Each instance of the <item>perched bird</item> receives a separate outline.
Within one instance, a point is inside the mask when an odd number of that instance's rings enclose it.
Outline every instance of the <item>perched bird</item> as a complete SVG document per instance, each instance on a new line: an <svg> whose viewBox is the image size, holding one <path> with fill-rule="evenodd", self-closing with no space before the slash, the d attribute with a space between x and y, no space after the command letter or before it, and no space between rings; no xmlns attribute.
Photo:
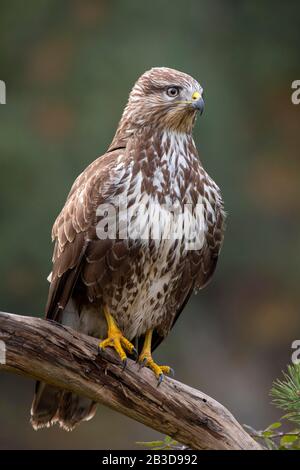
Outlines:
<svg viewBox="0 0 300 470"><path fill-rule="evenodd" d="M191 76L173 69L163 67L150 69L140 77L133 88L112 142L106 153L89 165L75 181L64 205L53 226L52 236L55 243L46 317L100 339L99 350L112 347L125 365L127 356L138 356L138 361L152 370L159 381L172 370L168 366L160 366L152 359L152 352L168 334L194 290L203 288L209 281L215 269L223 239L225 215L220 190L204 169L199 159L192 132L197 113L202 114L204 106L202 87ZM71 430L77 423L92 418L96 410L96 404L88 399L38 381L31 411L31 423L35 429L57 423L66 430Z"/></svg>

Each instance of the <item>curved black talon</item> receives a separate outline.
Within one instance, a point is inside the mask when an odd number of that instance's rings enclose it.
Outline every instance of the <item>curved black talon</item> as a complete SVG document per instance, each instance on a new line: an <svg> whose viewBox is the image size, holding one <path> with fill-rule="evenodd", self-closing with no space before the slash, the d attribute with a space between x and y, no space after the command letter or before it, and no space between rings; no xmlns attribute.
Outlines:
<svg viewBox="0 0 300 470"><path fill-rule="evenodd" d="M143 360L139 362L139 367L140 365L139 370L140 370L144 367L146 366L147 362L147 358L144 358Z"/></svg>
<svg viewBox="0 0 300 470"><path fill-rule="evenodd" d="M122 370L123 372L126 368L127 364L127 358L124 358L122 361Z"/></svg>
<svg viewBox="0 0 300 470"><path fill-rule="evenodd" d="M137 348L133 348L132 352L131 353L133 357L133 359L137 361L138 359L138 353L136 349Z"/></svg>
<svg viewBox="0 0 300 470"><path fill-rule="evenodd" d="M158 378L158 379L157 387L161 384L164 378L164 374L162 373L161 373Z"/></svg>
<svg viewBox="0 0 300 470"><path fill-rule="evenodd" d="M168 375L173 378L174 378L175 374L175 372L173 368L170 368L169 374Z"/></svg>

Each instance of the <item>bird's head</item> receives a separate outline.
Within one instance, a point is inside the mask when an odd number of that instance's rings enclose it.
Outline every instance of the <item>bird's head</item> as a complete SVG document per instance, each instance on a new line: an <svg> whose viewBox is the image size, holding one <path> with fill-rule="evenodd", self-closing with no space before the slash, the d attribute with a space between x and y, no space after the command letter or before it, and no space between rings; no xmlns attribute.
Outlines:
<svg viewBox="0 0 300 470"><path fill-rule="evenodd" d="M202 114L204 107L203 94L203 90L199 83L190 76L182 72L172 69L164 67L157 67L151 69L143 74L136 82L130 94L128 103L124 112L123 118L129 121L133 126L152 125L166 129L175 130L181 132L191 132L198 111Z"/></svg>

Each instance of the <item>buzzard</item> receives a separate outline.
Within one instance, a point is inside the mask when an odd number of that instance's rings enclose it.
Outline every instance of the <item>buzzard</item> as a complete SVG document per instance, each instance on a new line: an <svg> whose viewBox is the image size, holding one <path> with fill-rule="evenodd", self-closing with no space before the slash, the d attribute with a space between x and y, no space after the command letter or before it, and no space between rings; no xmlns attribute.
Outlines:
<svg viewBox="0 0 300 470"><path fill-rule="evenodd" d="M46 318L71 327L86 334L100 338L99 351L109 347L114 349L125 367L127 356L136 357L140 364L151 369L160 383L164 375L171 372L171 367L158 365L152 358L152 352L168 334L194 290L203 288L209 281L215 269L223 239L225 215L220 190L204 169L199 159L192 132L197 113L202 114L204 106L202 87L191 76L173 69L163 67L150 69L140 77L132 89L114 138L106 153L89 165L75 181L64 205L53 226L52 237L55 242L48 300L46 307ZM57 423L66 430L72 430L77 423L93 418L97 404L87 399L38 381L31 411L31 423L35 429Z"/></svg>

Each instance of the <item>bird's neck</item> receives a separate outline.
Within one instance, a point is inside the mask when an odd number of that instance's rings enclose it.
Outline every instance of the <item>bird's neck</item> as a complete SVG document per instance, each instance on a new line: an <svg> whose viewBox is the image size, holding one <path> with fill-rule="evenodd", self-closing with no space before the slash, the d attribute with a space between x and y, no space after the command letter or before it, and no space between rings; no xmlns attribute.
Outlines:
<svg viewBox="0 0 300 470"><path fill-rule="evenodd" d="M127 105L125 109L121 119L114 137L107 151L112 151L121 148L125 148L128 142L136 133L140 131L141 127L138 123L132 121Z"/></svg>
<svg viewBox="0 0 300 470"><path fill-rule="evenodd" d="M108 149L110 151L122 148L126 148L129 142L142 143L149 142L149 139L156 143L157 147L160 147L161 154L172 150L181 152L183 146L185 155L192 153L198 155L191 132L181 132L177 130L163 128L158 125L138 125L134 124L128 119L123 118L120 123L113 139Z"/></svg>
<svg viewBox="0 0 300 470"><path fill-rule="evenodd" d="M132 162L133 173L132 178L137 177L142 183L143 190L150 194L156 194L159 200L163 201L166 196L170 196L171 200L181 198L182 195L197 177L199 166L198 154L191 134L181 133L168 130L155 130L148 128L137 134L128 142L128 157Z"/></svg>

